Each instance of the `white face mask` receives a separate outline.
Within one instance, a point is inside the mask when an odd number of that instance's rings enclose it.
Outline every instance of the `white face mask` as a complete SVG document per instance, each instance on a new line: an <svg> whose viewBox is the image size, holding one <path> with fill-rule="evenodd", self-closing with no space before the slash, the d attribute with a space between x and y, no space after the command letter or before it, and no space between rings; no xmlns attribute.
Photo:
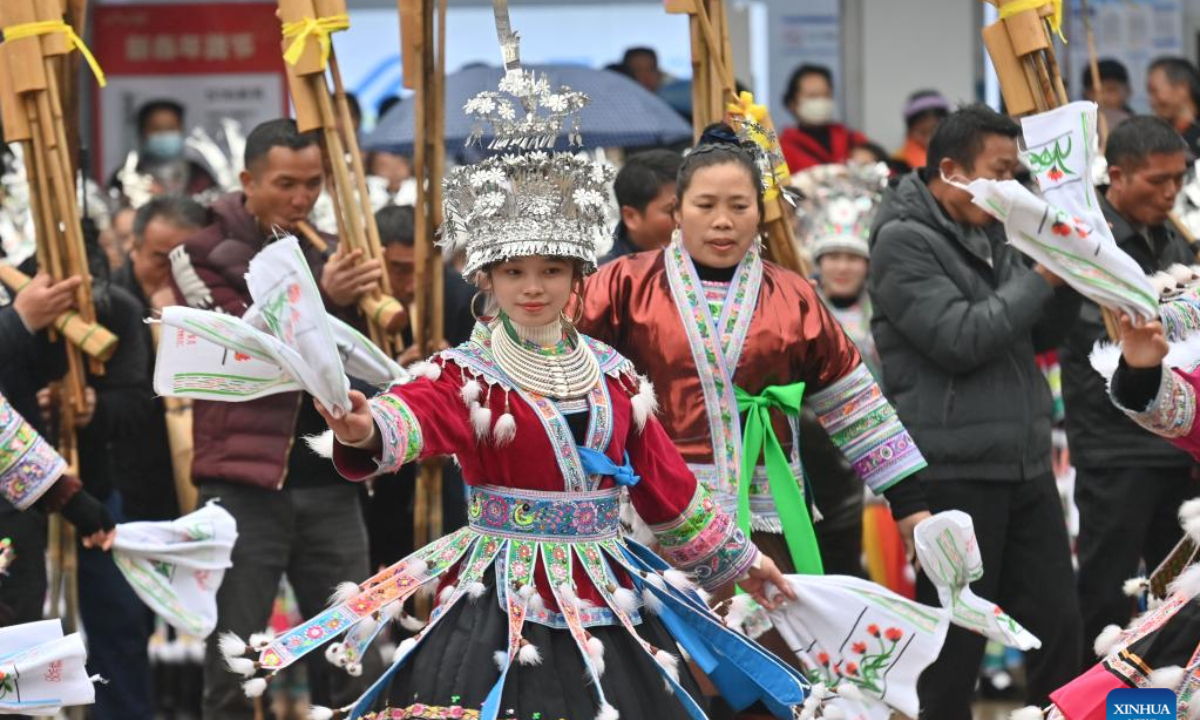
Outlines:
<svg viewBox="0 0 1200 720"><path fill-rule="evenodd" d="M970 181L960 175L947 176L944 171L938 170L942 181L957 188L968 192L972 192Z"/></svg>
<svg viewBox="0 0 1200 720"><path fill-rule="evenodd" d="M810 125L823 125L833 121L835 113L835 104L832 98L824 97L802 98L798 103L796 113L798 118L802 123Z"/></svg>

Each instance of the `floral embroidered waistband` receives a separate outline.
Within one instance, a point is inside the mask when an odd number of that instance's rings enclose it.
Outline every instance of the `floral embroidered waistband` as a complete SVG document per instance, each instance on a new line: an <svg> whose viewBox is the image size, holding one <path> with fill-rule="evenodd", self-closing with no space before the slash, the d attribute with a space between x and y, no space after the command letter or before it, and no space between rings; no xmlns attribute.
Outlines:
<svg viewBox="0 0 1200 720"><path fill-rule="evenodd" d="M475 530L484 534L520 538L565 541L597 540L615 538L620 534L620 505L618 488L588 492L542 492L486 485L469 487L469 524Z"/></svg>

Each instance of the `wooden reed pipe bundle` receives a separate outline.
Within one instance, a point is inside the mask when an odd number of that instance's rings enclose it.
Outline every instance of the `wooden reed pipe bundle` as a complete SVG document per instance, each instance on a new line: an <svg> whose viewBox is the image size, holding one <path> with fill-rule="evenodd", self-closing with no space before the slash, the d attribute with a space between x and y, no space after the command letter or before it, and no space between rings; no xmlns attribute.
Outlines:
<svg viewBox="0 0 1200 720"><path fill-rule="evenodd" d="M417 201L414 208L416 311L413 316L413 342L427 354L435 351L433 343L443 337L443 277L440 254L434 245L435 232L441 221L443 175L445 146L444 142L445 26L446 0L398 0L405 87L414 90L415 114L414 172L417 182ZM443 529L441 460L435 458L421 462L414 500L413 533L415 547L420 547L440 537ZM418 598L418 611L422 614L428 611L428 598Z"/></svg>
<svg viewBox="0 0 1200 720"><path fill-rule="evenodd" d="M666 0L667 13L690 15L694 78L693 89L693 121L695 136L698 140L703 129L713 122L727 118L726 107L738 97L732 62L727 20L723 2L719 0ZM759 228L765 233L767 254L772 261L803 276L808 277L810 269L798 252L791 220L783 205L786 200L781 194L765 203L765 212ZM761 124L772 134L775 128L769 114L764 114Z"/></svg>
<svg viewBox="0 0 1200 720"><path fill-rule="evenodd" d="M30 189L31 211L35 220L39 265L57 281L76 275L82 279L75 301L79 318L90 329L96 322L91 282L78 209L73 167L70 156L59 84L60 69L73 49L59 0L6 0L0 4L0 25L6 38L0 49L0 105L6 142L21 142L25 153ZM85 411L83 355L74 343L66 343L68 375L65 379L64 401L76 412ZM104 366L93 353L89 358L92 374L101 374Z"/></svg>
<svg viewBox="0 0 1200 720"><path fill-rule="evenodd" d="M301 132L320 131L332 182L332 194L339 231L338 255L361 249L364 259L383 262L383 250L370 202L363 163L351 122L349 107L329 37L329 33L348 27L344 0L279 0L279 15L284 27L283 45L289 87L296 113L298 128ZM397 334L405 321L405 310L391 294L390 282L385 271L378 289L362 298L358 306L368 321L368 335L386 353L395 354L398 344ZM326 73L332 74L334 93L330 92ZM299 231L307 237L306 227Z"/></svg>
<svg viewBox="0 0 1200 720"><path fill-rule="evenodd" d="M76 311L68 311L56 318L52 325L55 330L88 356L102 362L107 362L115 352L119 339L100 324L87 322ZM11 266L0 264L0 281L11 288L18 293L31 281L30 277Z"/></svg>
<svg viewBox="0 0 1200 720"><path fill-rule="evenodd" d="M1050 19L1053 15L1053 5L1048 1L1041 6L1010 13L1005 9L1017 5L1024 8L1023 0L984 0L996 6L1002 18L983 29L982 37L997 73L1008 114L1018 117L1052 110L1069 102L1053 46ZM1102 314L1108 337L1114 341L1119 339L1118 325L1110 309L1102 307Z"/></svg>
<svg viewBox="0 0 1200 720"><path fill-rule="evenodd" d="M1053 15L1053 5L1049 0L1040 6L1009 13L1008 8L1026 8L1025 0L984 0L996 6L1002 18L983 29L982 38L997 72L1008 113L1017 117L1053 109L1069 102L1053 46L1049 20Z"/></svg>

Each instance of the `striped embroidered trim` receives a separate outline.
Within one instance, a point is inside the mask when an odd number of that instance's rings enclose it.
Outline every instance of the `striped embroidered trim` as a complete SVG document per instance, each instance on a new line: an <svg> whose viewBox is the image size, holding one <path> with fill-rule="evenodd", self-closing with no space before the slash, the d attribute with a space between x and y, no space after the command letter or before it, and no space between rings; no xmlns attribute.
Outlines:
<svg viewBox="0 0 1200 720"><path fill-rule="evenodd" d="M418 703L404 708L386 708L378 712L369 713L362 716L362 720L479 720L480 710L465 708L460 705L444 706L427 705Z"/></svg>
<svg viewBox="0 0 1200 720"><path fill-rule="evenodd" d="M54 449L11 405L4 397L0 394L0 495L19 510L25 510L35 503L58 479L66 470L66 462Z"/></svg>
<svg viewBox="0 0 1200 720"><path fill-rule="evenodd" d="M679 517L667 523L649 526L662 548L662 553L674 566L693 573L702 586L709 589L719 587L739 577L754 559L755 551L743 532L737 528L732 516L723 510L713 499L704 485L698 482L693 498Z"/></svg>
<svg viewBox="0 0 1200 720"><path fill-rule="evenodd" d="M1163 367L1159 389L1154 399L1146 409L1140 412L1121 407L1124 412L1138 424L1149 431L1166 438L1179 438L1190 434L1195 423L1196 409L1196 394L1193 386L1171 369Z"/></svg>
<svg viewBox="0 0 1200 720"><path fill-rule="evenodd" d="M371 412L381 436L381 453L378 462L380 473L393 472L404 464L416 460L420 455L423 445L420 425L411 410L403 400L394 394L387 393L374 397L369 402Z"/></svg>
<svg viewBox="0 0 1200 720"><path fill-rule="evenodd" d="M821 424L867 485L877 494L928 465L923 456L865 364L860 363L855 369L829 387L811 396L809 402Z"/></svg>

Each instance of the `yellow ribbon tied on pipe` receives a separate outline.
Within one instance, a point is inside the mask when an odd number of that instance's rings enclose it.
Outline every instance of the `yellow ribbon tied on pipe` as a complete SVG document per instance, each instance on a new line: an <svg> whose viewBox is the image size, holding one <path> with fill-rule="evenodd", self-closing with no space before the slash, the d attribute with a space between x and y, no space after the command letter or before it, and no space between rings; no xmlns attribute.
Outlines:
<svg viewBox="0 0 1200 720"><path fill-rule="evenodd" d="M1051 29L1066 45L1067 41L1062 29L1063 13L1063 0L1015 0L999 7L999 18L1003 20L1023 12L1032 10L1036 11L1047 5L1052 6L1052 12L1047 18Z"/></svg>
<svg viewBox="0 0 1200 720"><path fill-rule="evenodd" d="M285 39L294 39L283 55L286 62L292 65L297 65L303 53L307 40L311 37L315 37L321 48L321 68L326 67L331 51L331 33L350 29L349 15L341 14L316 18L307 17L302 20L283 24L282 33Z"/></svg>
<svg viewBox="0 0 1200 720"><path fill-rule="evenodd" d="M82 54L101 87L106 86L106 78L97 60L82 40L70 25L62 20L54 20L19 24L2 29L5 42L58 33L65 34L71 46Z"/></svg>
<svg viewBox="0 0 1200 720"><path fill-rule="evenodd" d="M737 102L727 103L727 111L734 120L741 125L750 139L761 148L763 157L778 159L770 173L764 171L764 200L771 201L780 195L780 187L790 182L790 173L776 142L766 131L765 123L769 117L767 109L764 105L756 104L752 92L744 91L738 95Z"/></svg>

